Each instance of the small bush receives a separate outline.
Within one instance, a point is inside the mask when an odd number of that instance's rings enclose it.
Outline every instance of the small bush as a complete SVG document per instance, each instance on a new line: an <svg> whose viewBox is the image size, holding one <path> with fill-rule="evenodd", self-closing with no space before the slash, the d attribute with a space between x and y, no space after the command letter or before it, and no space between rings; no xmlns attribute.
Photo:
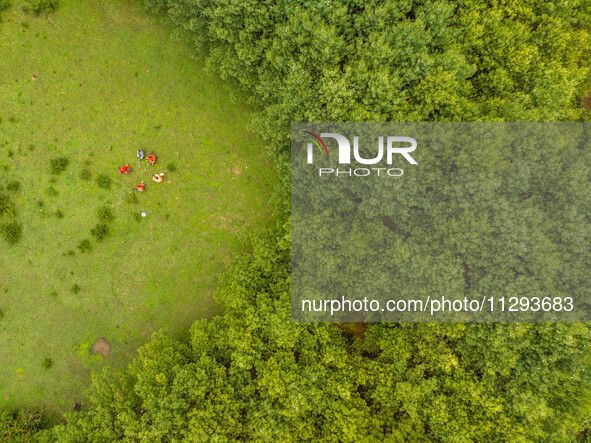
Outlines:
<svg viewBox="0 0 591 443"><path fill-rule="evenodd" d="M47 357L45 357L42 363L42 365L43 369L48 370L53 366L53 361L51 358Z"/></svg>
<svg viewBox="0 0 591 443"><path fill-rule="evenodd" d="M106 189L110 189L112 183L112 179L108 176L104 174L100 174L96 179L97 185L101 188Z"/></svg>
<svg viewBox="0 0 591 443"><path fill-rule="evenodd" d="M19 191L21 186L20 182L16 181L12 181L7 184L6 189L10 192L17 192Z"/></svg>
<svg viewBox="0 0 591 443"><path fill-rule="evenodd" d="M59 157L61 158L56 158L51 160L50 165L51 174L56 175L60 174L65 171L67 167L69 164L69 159L64 157Z"/></svg>
<svg viewBox="0 0 591 443"><path fill-rule="evenodd" d="M169 163L168 165L167 163L166 169L171 172L175 172L177 169L176 165L173 163Z"/></svg>
<svg viewBox="0 0 591 443"><path fill-rule="evenodd" d="M70 289L72 293L77 294L80 292L81 288L78 284L74 284Z"/></svg>
<svg viewBox="0 0 591 443"><path fill-rule="evenodd" d="M57 209L55 212L55 216L60 219L64 218L64 214L61 210Z"/></svg>
<svg viewBox="0 0 591 443"><path fill-rule="evenodd" d="M33 13L38 15L44 13L53 13L58 9L59 5L59 0L27 0L26 4L23 8L25 12L29 13Z"/></svg>
<svg viewBox="0 0 591 443"><path fill-rule="evenodd" d="M84 240L81 240L77 247L79 251L83 253L88 252L91 250L91 244L90 240L86 239L82 239Z"/></svg>
<svg viewBox="0 0 591 443"><path fill-rule="evenodd" d="M14 204L8 195L4 194L0 194L0 216L13 217L16 215L16 208Z"/></svg>
<svg viewBox="0 0 591 443"><path fill-rule="evenodd" d="M108 236L109 232L109 228L107 224L103 223L99 223L92 229L91 230L91 235L92 235L99 241L101 241Z"/></svg>
<svg viewBox="0 0 591 443"><path fill-rule="evenodd" d="M13 221L0 225L0 230L5 241L12 245L13 245L19 242L22 236L22 224L16 221Z"/></svg>
<svg viewBox="0 0 591 443"><path fill-rule="evenodd" d="M104 223L108 223L114 220L116 218L115 217L111 209L105 206L102 207L98 209L98 217L100 221Z"/></svg>
<svg viewBox="0 0 591 443"><path fill-rule="evenodd" d="M59 193L53 186L49 186L45 191L48 196L53 197L58 196L59 194Z"/></svg>
<svg viewBox="0 0 591 443"><path fill-rule="evenodd" d="M139 200L136 192L131 192L133 193L128 194L125 199L127 203L135 204L139 203Z"/></svg>
<svg viewBox="0 0 591 443"><path fill-rule="evenodd" d="M11 5L11 0L0 0L0 13L9 9ZM0 121L1 123L1 118Z"/></svg>
<svg viewBox="0 0 591 443"><path fill-rule="evenodd" d="M84 168L80 173L79 178L85 181L89 181L92 177L92 173L91 172L88 168Z"/></svg>

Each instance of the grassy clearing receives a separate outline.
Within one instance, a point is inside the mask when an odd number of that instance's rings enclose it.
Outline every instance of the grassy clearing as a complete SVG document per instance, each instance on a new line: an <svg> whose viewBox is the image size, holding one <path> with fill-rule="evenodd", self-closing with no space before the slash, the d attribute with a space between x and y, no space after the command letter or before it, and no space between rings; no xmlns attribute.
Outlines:
<svg viewBox="0 0 591 443"><path fill-rule="evenodd" d="M275 178L272 165L262 156L261 141L245 130L248 109L232 102L223 85L205 75L188 47L134 3L125 1L62 0L59 11L52 15L26 15L17 4L4 14L0 30L0 191L6 211L0 222L22 224L21 236L12 244L0 237L0 379L0 408L33 403L66 410L81 400L91 372L108 363L116 369L123 367L136 349L160 326L178 334L198 316L210 315L217 309L210 298L220 272L239 248L246 229L264 224L269 218L268 200ZM159 161L145 171L146 161L139 167L134 153L140 148L159 157ZM104 337L112 347L107 357L92 350L95 340ZM135 172L119 176L117 167L130 162ZM165 171L164 183L155 185L150 176ZM134 188L143 179L147 191L139 194Z"/></svg>

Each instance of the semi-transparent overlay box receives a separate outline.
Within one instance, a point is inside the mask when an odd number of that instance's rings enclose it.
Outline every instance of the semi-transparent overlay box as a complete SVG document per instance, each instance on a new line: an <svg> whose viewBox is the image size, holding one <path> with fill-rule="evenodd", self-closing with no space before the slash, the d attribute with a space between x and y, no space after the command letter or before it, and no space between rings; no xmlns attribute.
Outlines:
<svg viewBox="0 0 591 443"><path fill-rule="evenodd" d="M291 135L292 167L292 320L302 322L436 322L459 321L498 322L591 321L591 123L293 123Z"/></svg>

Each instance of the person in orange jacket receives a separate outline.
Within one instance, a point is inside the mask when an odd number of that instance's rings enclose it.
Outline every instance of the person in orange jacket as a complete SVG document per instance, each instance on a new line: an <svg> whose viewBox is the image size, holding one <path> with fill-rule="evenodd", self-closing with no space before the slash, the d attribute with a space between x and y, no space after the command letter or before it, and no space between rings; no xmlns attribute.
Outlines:
<svg viewBox="0 0 591 443"><path fill-rule="evenodd" d="M137 186L137 190L141 192L143 192L145 190L145 186L143 182L144 181L140 182Z"/></svg>
<svg viewBox="0 0 591 443"><path fill-rule="evenodd" d="M148 162L152 165L154 165L156 161L156 156L152 154L151 154L146 157L147 162Z"/></svg>

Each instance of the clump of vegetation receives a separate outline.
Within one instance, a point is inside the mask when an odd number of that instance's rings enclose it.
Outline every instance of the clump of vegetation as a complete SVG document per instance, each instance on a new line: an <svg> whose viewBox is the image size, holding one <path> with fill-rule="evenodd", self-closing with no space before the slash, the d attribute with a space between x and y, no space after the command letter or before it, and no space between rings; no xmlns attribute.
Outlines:
<svg viewBox="0 0 591 443"><path fill-rule="evenodd" d="M9 182L6 187L7 191L12 192L18 192L20 189L21 185L19 181L14 180L14 181Z"/></svg>
<svg viewBox="0 0 591 443"><path fill-rule="evenodd" d="M98 209L98 217L100 221L104 223L108 223L114 220L116 218L115 217L111 209L105 206L102 207Z"/></svg>
<svg viewBox="0 0 591 443"><path fill-rule="evenodd" d="M69 250L62 255L67 256L65 255L69 256L73 256L75 255L75 251L73 250Z"/></svg>
<svg viewBox="0 0 591 443"><path fill-rule="evenodd" d="M134 214L133 212L133 217L135 221L139 223L140 221L141 223L142 218L141 214L136 212Z"/></svg>
<svg viewBox="0 0 591 443"><path fill-rule="evenodd" d="M104 174L100 174L96 179L97 185L101 188L106 189L110 189L112 183L112 179L108 176Z"/></svg>
<svg viewBox="0 0 591 443"><path fill-rule="evenodd" d="M48 196L53 197L58 196L59 194L59 193L53 186L49 186L45 191Z"/></svg>
<svg viewBox="0 0 591 443"><path fill-rule="evenodd" d="M79 251L83 253L88 252L92 249L90 240L86 239L82 239L84 240L81 240L77 247Z"/></svg>
<svg viewBox="0 0 591 443"><path fill-rule="evenodd" d="M92 174L91 171L87 168L83 168L85 169L82 169L79 176L81 180L88 181L92 178Z"/></svg>
<svg viewBox="0 0 591 443"><path fill-rule="evenodd" d="M59 5L59 0L28 0L23 8L25 12L34 14L38 15L44 13L53 13L58 9Z"/></svg>
<svg viewBox="0 0 591 443"><path fill-rule="evenodd" d="M45 357L42 363L42 365L43 369L48 370L53 366L53 360L49 357Z"/></svg>
<svg viewBox="0 0 591 443"><path fill-rule="evenodd" d="M168 163L166 167L167 170L171 172L175 172L177 169L177 168L176 164L172 163Z"/></svg>
<svg viewBox="0 0 591 443"><path fill-rule="evenodd" d="M0 230L5 241L12 245L13 245L19 242L22 236L22 224L15 220L15 221L4 223L0 226Z"/></svg>
<svg viewBox="0 0 591 443"><path fill-rule="evenodd" d="M57 291L53 291L51 292L50 292L49 296L52 298L57 298L58 294Z"/></svg>
<svg viewBox="0 0 591 443"><path fill-rule="evenodd" d="M0 321L4 316L5 315L3 310L1 307L0 310Z"/></svg>
<svg viewBox="0 0 591 443"><path fill-rule="evenodd" d="M80 292L81 288L78 284L74 284L70 289L72 293L77 294Z"/></svg>
<svg viewBox="0 0 591 443"><path fill-rule="evenodd" d="M60 174L65 171L70 162L68 158L64 157L58 157L60 158L55 158L50 161L50 166L51 174L56 175Z"/></svg>
<svg viewBox="0 0 591 443"><path fill-rule="evenodd" d="M4 194L0 194L0 216L13 217L16 215L16 208L14 204L8 195Z"/></svg>
<svg viewBox="0 0 591 443"><path fill-rule="evenodd" d="M132 192L125 197L125 201L128 203L135 204L139 203L139 200L136 192Z"/></svg>
<svg viewBox="0 0 591 443"><path fill-rule="evenodd" d="M11 5L11 0L0 0L0 13L9 9ZM1 120L0 118L0 122L1 124Z"/></svg>
<svg viewBox="0 0 591 443"><path fill-rule="evenodd" d="M58 208L55 212L55 216L60 219L64 218L64 213L59 209Z"/></svg>
<svg viewBox="0 0 591 443"><path fill-rule="evenodd" d="M96 241L101 241L108 236L109 232L109 226L105 223L99 223L89 232L98 240Z"/></svg>

